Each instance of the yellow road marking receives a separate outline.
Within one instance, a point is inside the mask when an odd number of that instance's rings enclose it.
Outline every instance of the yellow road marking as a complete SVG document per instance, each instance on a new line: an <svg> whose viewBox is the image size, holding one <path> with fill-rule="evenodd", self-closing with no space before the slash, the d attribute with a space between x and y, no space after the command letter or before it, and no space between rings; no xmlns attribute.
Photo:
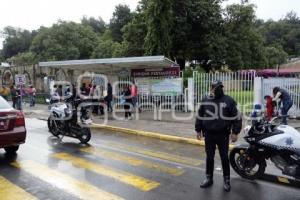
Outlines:
<svg viewBox="0 0 300 200"><path fill-rule="evenodd" d="M105 158L108 157L113 160L124 162L130 165L135 166L140 166L148 169L155 170L161 172L170 174L176 176L182 175L185 172L181 169L179 169L166 166L139 159L129 156L124 155L114 152L112 152L104 150L97 149L92 147L87 147L89 148L84 148L80 149L81 151L95 155L101 157Z"/></svg>
<svg viewBox="0 0 300 200"><path fill-rule="evenodd" d="M41 164L28 160L29 161L13 162L12 165L23 170L40 179L55 186L60 189L64 190L69 193L79 198L84 200L88 200L98 198L102 200L122 200L122 198L99 189L96 187L85 182L79 181L69 176L51 169Z"/></svg>
<svg viewBox="0 0 300 200"><path fill-rule="evenodd" d="M278 177L278 180L279 182L289 184L290 183L288 179L284 177Z"/></svg>
<svg viewBox="0 0 300 200"><path fill-rule="evenodd" d="M87 169L94 172L104 176L107 176L116 180L133 186L143 191L149 191L159 186L161 184L160 183L153 181L137 176L131 174L120 170L114 169L101 165L90 162L87 160L73 156L69 154L65 153L56 153L58 154L53 154L52 157L63 160L71 162L74 166L77 166L81 168Z"/></svg>
<svg viewBox="0 0 300 200"><path fill-rule="evenodd" d="M15 185L6 179L4 177L0 176L0 199L3 200L37 200L37 198L36 198L21 188L19 186Z"/></svg>
<svg viewBox="0 0 300 200"><path fill-rule="evenodd" d="M113 147L117 149L121 149L132 152L145 155L152 157L170 161L178 163L190 165L194 166L198 166L204 163L203 161L195 159L189 158L184 157L173 154L170 154L163 152L154 151L150 150L142 149L135 147L127 146L122 144L116 143L109 143L109 146Z"/></svg>

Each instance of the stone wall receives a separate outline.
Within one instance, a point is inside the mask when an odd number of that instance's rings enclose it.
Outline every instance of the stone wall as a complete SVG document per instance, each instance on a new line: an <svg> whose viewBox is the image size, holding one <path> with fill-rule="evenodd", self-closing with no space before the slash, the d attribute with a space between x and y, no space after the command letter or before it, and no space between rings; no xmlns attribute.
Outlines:
<svg viewBox="0 0 300 200"><path fill-rule="evenodd" d="M40 92L44 91L44 77L48 76L53 74L54 77L55 72L51 69L46 68L42 68L37 65L32 65L30 66L14 66L7 68L0 68L0 76L1 80L0 85L10 85L14 83L14 78L16 74L25 74L26 76L26 85L32 84Z"/></svg>

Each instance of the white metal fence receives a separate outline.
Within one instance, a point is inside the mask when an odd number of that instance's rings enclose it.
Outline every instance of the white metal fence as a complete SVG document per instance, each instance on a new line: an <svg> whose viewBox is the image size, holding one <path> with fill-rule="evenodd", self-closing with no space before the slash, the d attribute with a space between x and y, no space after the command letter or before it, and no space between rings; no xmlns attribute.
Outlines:
<svg viewBox="0 0 300 200"><path fill-rule="evenodd" d="M182 88L182 94L176 95L154 95L150 93L147 93L139 92L138 97L138 106L143 110L148 110L148 111L156 109L164 110L168 110L185 111L187 108L185 100L186 99L184 93L184 88ZM119 82L114 86L116 96L121 96L124 87L126 86L130 86L131 83L137 81L132 77L129 77L125 78L119 78ZM120 105L121 98L116 98L114 104L116 105ZM151 79L165 79L165 77L151 77Z"/></svg>
<svg viewBox="0 0 300 200"><path fill-rule="evenodd" d="M197 107L203 98L209 94L210 90L211 83L216 80L223 81L225 93L229 95L235 99L240 108L243 107L242 111L249 111L253 103L254 85L255 72L239 72L217 73L200 73L196 71L193 73L194 87L195 106ZM250 105L246 107L244 107L245 105Z"/></svg>

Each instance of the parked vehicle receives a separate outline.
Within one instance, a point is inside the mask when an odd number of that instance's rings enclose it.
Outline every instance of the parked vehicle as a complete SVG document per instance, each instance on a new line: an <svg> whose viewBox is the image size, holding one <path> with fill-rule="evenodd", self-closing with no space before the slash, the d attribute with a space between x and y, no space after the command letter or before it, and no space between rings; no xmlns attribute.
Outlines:
<svg viewBox="0 0 300 200"><path fill-rule="evenodd" d="M273 122L278 118L277 117L269 121L267 119L255 120L253 121L252 126L247 126L244 130L246 135L244 138L248 144L236 146L230 153L230 162L232 167L241 177L249 179L256 179L262 177L264 174L267 164L266 160L270 159L274 163L277 168L281 170L282 174L300 180L300 133L292 127L287 125L282 125L276 126Z"/></svg>
<svg viewBox="0 0 300 200"><path fill-rule="evenodd" d="M22 111L16 110L3 98L0 95L0 148L4 148L5 152L9 154L13 154L17 152L19 148L19 145L25 143L26 137L25 117Z"/></svg>
<svg viewBox="0 0 300 200"><path fill-rule="evenodd" d="M84 144L88 143L91 138L91 133L90 128L87 126L92 123L91 116L91 111L89 107L81 107L78 112L78 105L83 102L80 100L74 100L70 97L64 101L60 102L50 105L50 115L48 119L48 127L49 131L53 135L57 137L62 136L62 137L66 136L76 138L80 140ZM46 100L49 102L51 100Z"/></svg>

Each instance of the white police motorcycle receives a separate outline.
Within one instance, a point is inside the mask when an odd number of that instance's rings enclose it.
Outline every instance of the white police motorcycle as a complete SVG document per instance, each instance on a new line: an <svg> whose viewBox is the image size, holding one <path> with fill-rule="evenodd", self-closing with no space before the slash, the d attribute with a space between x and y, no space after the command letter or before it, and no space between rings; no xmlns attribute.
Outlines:
<svg viewBox="0 0 300 200"><path fill-rule="evenodd" d="M261 178L264 174L267 164L266 160L270 159L274 163L277 168L281 170L282 174L289 176L300 181L300 133L293 127L286 125L281 125L277 126L273 124L276 117L269 121L264 118L257 118L252 121L252 126L248 126L243 129L246 135L244 138L248 144L242 144L235 147L230 153L230 162L232 167L240 176L251 180Z"/></svg>
<svg viewBox="0 0 300 200"><path fill-rule="evenodd" d="M58 101L58 99L45 100L50 103L49 110L50 108L50 115L48 119L48 127L49 131L52 135L57 137L62 136L61 140L65 136L71 137L79 139L81 143L85 144L89 142L91 138L91 131L89 125L92 123L90 110L88 106L84 106L80 108L78 106L84 101L80 100L74 100L71 96L63 101Z"/></svg>

